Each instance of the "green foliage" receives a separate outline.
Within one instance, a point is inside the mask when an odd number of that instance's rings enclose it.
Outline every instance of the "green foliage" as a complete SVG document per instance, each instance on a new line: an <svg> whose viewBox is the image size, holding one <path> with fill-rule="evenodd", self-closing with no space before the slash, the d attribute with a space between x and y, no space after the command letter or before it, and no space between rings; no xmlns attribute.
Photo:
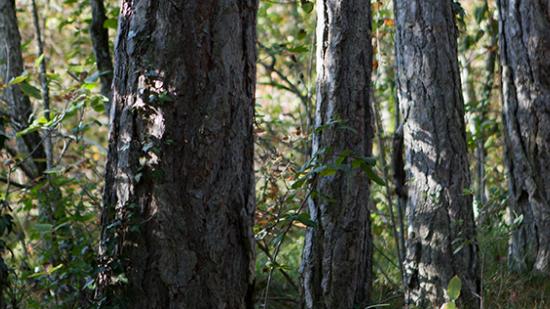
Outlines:
<svg viewBox="0 0 550 309"><path fill-rule="evenodd" d="M4 258L0 264L0 269L9 268L8 284L2 295L7 303L23 308L86 308L90 306L93 296L94 280L96 276L97 244L99 237L98 212L100 208L103 167L107 129L104 114L105 98L98 94L98 80L88 31L90 19L89 1L79 0L75 1L53 1L50 6L39 5L40 14L48 17L43 31L46 35L47 55L33 56L34 44L32 17L26 4L21 4L18 16L20 29L24 40L23 53L27 71L11 80L4 87L17 86L32 100L34 111L30 126L18 132L7 130L8 144L11 148L16 138L24 138L31 133L50 134L54 143L54 166L32 179L18 168L28 160L25 156L15 156L0 169L1 177L15 181L13 185L0 186L2 206L0 213L0 252ZM38 76L38 66L47 60L51 103L50 119L46 119L42 104L42 92ZM117 10L111 3L107 3L109 10Z"/></svg>

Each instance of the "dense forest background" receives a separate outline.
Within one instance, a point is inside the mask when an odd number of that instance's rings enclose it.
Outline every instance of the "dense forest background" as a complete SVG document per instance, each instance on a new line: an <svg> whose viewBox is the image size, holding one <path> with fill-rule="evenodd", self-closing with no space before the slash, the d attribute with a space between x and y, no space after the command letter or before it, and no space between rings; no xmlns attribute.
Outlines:
<svg viewBox="0 0 550 309"><path fill-rule="evenodd" d="M105 169L108 152L109 110L113 97L110 87L120 4L114 0L16 0L17 26L21 37L19 50L10 46L16 35L7 26L9 0L0 0L0 89L2 96L0 103L0 253L1 308L85 308L98 306L99 244L103 227L101 219ZM324 129L315 120L317 67L316 44L316 3L310 1L260 0L257 15L256 94L254 128L254 164L256 207L253 230L256 246L254 301L256 308L298 308L302 302L301 266L306 230L317 225L308 212L308 200L314 199L319 179L341 173L341 164L351 153L341 153L335 164L325 164L312 154L312 138ZM503 76L499 29L498 2L490 0L453 2L458 38L458 56L465 114L465 128L471 184L463 193L472 197L476 227L482 308L550 308L550 284L548 273L541 275L510 263L510 239L527 218L510 209L510 185L505 153L506 145L503 112ZM372 236L372 285L369 308L402 308L407 282L402 277L407 226L398 181L401 118L398 103L395 42L397 25L392 0L373 0L370 6L372 49L370 100L372 104L372 156L354 161L367 174L370 181L370 228ZM30 109L13 110L11 95L20 96ZM451 296L459 292L461 283L459 278L445 287ZM16 74L9 73L17 63L13 53L22 55L22 70ZM123 285L128 279L122 272L113 280ZM142 151L155 151L156 144L145 143ZM156 100L170 102L163 92L157 94ZM136 178L157 176L144 172L135 174ZM336 120L326 126L347 125ZM453 250L459 251L467 244L458 244Z"/></svg>

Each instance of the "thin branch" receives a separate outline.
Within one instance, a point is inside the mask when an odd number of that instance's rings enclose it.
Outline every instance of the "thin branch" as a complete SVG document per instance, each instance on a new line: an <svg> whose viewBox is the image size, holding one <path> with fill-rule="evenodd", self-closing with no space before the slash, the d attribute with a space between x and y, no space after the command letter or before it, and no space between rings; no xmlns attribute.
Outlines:
<svg viewBox="0 0 550 309"><path fill-rule="evenodd" d="M44 42L43 42L37 5L35 0L32 0L32 8L33 22L35 30L37 45L38 46L37 53L37 57L43 57L39 66L39 72L41 84L41 91L44 109L44 116L48 122L51 118L49 87L47 73L47 61L44 52ZM53 169L53 147L51 135L47 133L44 140L47 170Z"/></svg>
<svg viewBox="0 0 550 309"><path fill-rule="evenodd" d="M32 168L27 165L26 162L30 156L25 158L21 160L17 160L18 154L17 150L12 148L7 145L6 144L4 148L8 154L16 161L18 162L17 167L30 179L32 179L36 177L36 175Z"/></svg>
<svg viewBox="0 0 550 309"><path fill-rule="evenodd" d="M31 188L32 187L24 184L21 184L10 179L9 178L0 176L0 182L2 182L7 184L18 188L23 189Z"/></svg>

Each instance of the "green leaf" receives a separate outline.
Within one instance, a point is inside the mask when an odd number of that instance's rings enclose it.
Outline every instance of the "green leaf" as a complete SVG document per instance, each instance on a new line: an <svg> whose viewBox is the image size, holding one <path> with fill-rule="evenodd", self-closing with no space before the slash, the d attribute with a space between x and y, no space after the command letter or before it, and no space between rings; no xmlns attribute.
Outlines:
<svg viewBox="0 0 550 309"><path fill-rule="evenodd" d="M49 125L52 121L47 122L49 121L43 116L39 118L34 120L32 124L31 124L26 128L16 133L16 137L20 137L24 135L29 133L34 132L45 126Z"/></svg>
<svg viewBox="0 0 550 309"><path fill-rule="evenodd" d="M448 285L447 291L448 291L449 298L453 301L457 300L459 298L462 286L462 285L461 281L459 277L455 275L450 281Z"/></svg>
<svg viewBox="0 0 550 309"><path fill-rule="evenodd" d="M319 172L319 176L323 177L327 176L331 176L336 174L337 173L337 169L329 167L326 167Z"/></svg>
<svg viewBox="0 0 550 309"><path fill-rule="evenodd" d="M118 23L116 18L110 18L104 21L103 27L109 29L117 29L117 25Z"/></svg>
<svg viewBox="0 0 550 309"><path fill-rule="evenodd" d="M307 46L301 45L303 46L298 46L290 48L287 48L288 51L294 53L304 53L308 51L309 50Z"/></svg>
<svg viewBox="0 0 550 309"><path fill-rule="evenodd" d="M44 276L47 275L47 272L43 271L45 272L38 272L28 276L27 275L27 279L31 279Z"/></svg>
<svg viewBox="0 0 550 309"><path fill-rule="evenodd" d="M27 80L28 76L29 75L23 74L21 75L20 75L11 79L8 84L9 85L14 85L19 84Z"/></svg>
<svg viewBox="0 0 550 309"><path fill-rule="evenodd" d="M457 309L456 304L453 302L449 302L444 304L443 304L441 308L442 309Z"/></svg>
<svg viewBox="0 0 550 309"><path fill-rule="evenodd" d="M356 161L363 165L373 166L372 167L376 166L377 160L375 157L369 157L361 156L357 156L354 161L356 160L358 160Z"/></svg>
<svg viewBox="0 0 550 309"><path fill-rule="evenodd" d="M485 16L488 10L488 8L485 4L480 6L479 6L474 9L474 13L475 19L479 25Z"/></svg>
<svg viewBox="0 0 550 309"><path fill-rule="evenodd" d="M366 173L368 178L376 183L381 186L385 186L385 184L384 180L377 175L371 166L363 164L362 167L363 171Z"/></svg>
<svg viewBox="0 0 550 309"><path fill-rule="evenodd" d="M62 264L60 264L48 270L48 273L51 274L62 268L64 265Z"/></svg>
<svg viewBox="0 0 550 309"><path fill-rule="evenodd" d="M304 12L309 14L310 13L313 11L314 5L312 2L308 1L306 1L302 0L301 5L302 8Z"/></svg>
<svg viewBox="0 0 550 309"><path fill-rule="evenodd" d="M108 101L108 100L106 97L102 96L94 96L94 97L90 99L90 104L94 111L101 113L105 111L105 106Z"/></svg>
<svg viewBox="0 0 550 309"><path fill-rule="evenodd" d="M307 35L307 34L306 30L302 29L300 29L300 31L298 33L297 38L300 40L304 39Z"/></svg>
<svg viewBox="0 0 550 309"><path fill-rule="evenodd" d="M34 66L38 68L40 64L41 64L44 59L44 54L40 55L36 60L35 59Z"/></svg>
<svg viewBox="0 0 550 309"><path fill-rule="evenodd" d="M25 94L36 99L41 99L41 93L40 89L37 88L25 81L20 84L20 87L24 94Z"/></svg>
<svg viewBox="0 0 550 309"><path fill-rule="evenodd" d="M160 103L164 103L173 102L173 100L169 93L165 92L163 92L158 95L158 101L159 99Z"/></svg>

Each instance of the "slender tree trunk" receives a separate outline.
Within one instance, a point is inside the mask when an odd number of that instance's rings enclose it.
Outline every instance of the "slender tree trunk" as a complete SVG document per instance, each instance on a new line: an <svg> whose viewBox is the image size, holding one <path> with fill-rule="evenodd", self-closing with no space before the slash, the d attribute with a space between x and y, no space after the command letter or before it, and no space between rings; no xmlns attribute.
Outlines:
<svg viewBox="0 0 550 309"><path fill-rule="evenodd" d="M524 271L532 267L539 272L550 274L550 55L550 1L499 0L499 25L502 73L503 113L505 129L506 157L510 183L509 216L510 222L514 228L509 247L509 263L512 270Z"/></svg>
<svg viewBox="0 0 550 309"><path fill-rule="evenodd" d="M11 129L13 134L26 128L29 124L29 119L32 112L31 104L29 98L25 96L18 85L7 86L10 80L22 74L24 70L24 65L21 50L21 39L17 21L15 4L14 0L0 0L0 84L2 84L0 91L0 100L8 106L7 112ZM38 132L33 132L16 139L16 144L15 155L19 156L23 158L29 158L22 162L23 170L29 178L33 179L39 176L45 169L45 157ZM0 308L6 308L6 304L4 296L5 291L9 284L9 270L3 259L3 254L8 251L3 249L0 258ZM0 130L4 131L4 126Z"/></svg>
<svg viewBox="0 0 550 309"><path fill-rule="evenodd" d="M110 51L108 30L104 25L107 19L103 0L90 0L90 3L92 11L92 20L90 28L90 35L92 40L93 48L96 59L97 69L100 76L101 90L101 94L109 100L106 105L106 111L109 116L112 97L111 85L112 85L113 68Z"/></svg>
<svg viewBox="0 0 550 309"><path fill-rule="evenodd" d="M488 12L487 24L484 31L490 36L489 43L487 47L487 57L485 61L484 73L481 90L481 101L479 102L478 123L480 134L477 139L476 144L475 156L477 164L476 169L476 199L480 205L486 205L488 197L486 182L486 168L485 170L487 151L484 146L487 140L487 130L483 127L483 123L487 120L495 81L495 74L498 52L498 22L493 18L492 13L487 0L485 2Z"/></svg>
<svg viewBox="0 0 550 309"><path fill-rule="evenodd" d="M24 67L21 49L21 39L18 27L14 0L0 0L0 82L6 84L13 78L21 75L24 71ZM18 85L13 85L0 91L0 99L6 103L9 109L10 125L14 132L20 131L28 127L32 109L31 103L28 97L23 93ZM40 136L36 131L23 136L17 140L17 152L20 157L29 158L24 163L26 173L29 178L39 177L46 168L44 149L42 145Z"/></svg>
<svg viewBox="0 0 550 309"><path fill-rule="evenodd" d="M397 55L399 99L403 116L403 130L408 184L407 205L408 230L407 267L408 301L422 308L433 307L438 308L449 299L446 291L449 281L456 275L462 280L462 286L459 308L479 308L480 280L472 203L472 198L464 192L470 183L464 116L464 108L457 55L457 34L453 1L427 0L396 0L395 5L397 24Z"/></svg>
<svg viewBox="0 0 550 309"><path fill-rule="evenodd" d="M252 229L255 202L253 168L253 127L255 76L256 0L179 0L167 1L145 0L123 0L121 7L118 38L116 42L113 105L102 222L103 230L100 250L103 271L99 278L98 301L105 303L122 303L128 308L253 308L254 240Z"/></svg>
<svg viewBox="0 0 550 309"><path fill-rule="evenodd" d="M484 207L487 202L486 177L486 173L485 169L487 152L485 148L485 144L487 140L487 129L483 127L487 119L494 85L495 70L498 51L498 22L493 18L492 13L487 0L485 0L483 5L487 11L487 17L486 24L483 29L489 38L486 48L486 55L481 83L478 97L475 89L468 91L469 86L474 87L475 79L480 77L472 76L470 65L463 61L465 65L463 69L464 75L463 82L465 85L464 97L466 105L470 104L474 109L471 113L471 121L470 132L474 135L475 147L474 157L475 163L474 184L475 193L474 202L479 207ZM478 216L478 222L481 223L485 218Z"/></svg>
<svg viewBox="0 0 550 309"><path fill-rule="evenodd" d="M346 0L325 0L317 2L317 98L316 125L317 129L313 141L313 155L321 155L320 159L325 164L332 164L345 152L353 153L341 163L350 167L353 155L362 157L371 155L373 132L373 118L370 102L370 83L372 59L371 32L371 14L369 1ZM367 176L357 168L350 171L339 171L333 175L320 178L314 188L315 193L309 202L310 215L316 226L307 230L302 264L303 287L306 308L354 308L368 304L372 279L372 249L369 214L369 185Z"/></svg>

